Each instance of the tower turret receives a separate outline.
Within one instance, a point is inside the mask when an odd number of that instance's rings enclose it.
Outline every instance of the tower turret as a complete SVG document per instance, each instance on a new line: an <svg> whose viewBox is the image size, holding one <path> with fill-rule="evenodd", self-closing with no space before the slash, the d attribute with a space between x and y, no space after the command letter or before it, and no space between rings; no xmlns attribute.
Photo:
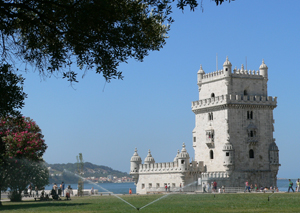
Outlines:
<svg viewBox="0 0 300 213"><path fill-rule="evenodd" d="M226 60L223 65L223 69L225 77L226 76L230 76L230 75L232 71L232 65L230 61L229 62L228 57L227 55Z"/></svg>
<svg viewBox="0 0 300 213"><path fill-rule="evenodd" d="M197 82L198 86L201 86L201 81L202 83L203 76L205 73L203 69L202 70L202 65L200 65L200 68L197 73Z"/></svg>
<svg viewBox="0 0 300 213"><path fill-rule="evenodd" d="M144 164L151 164L155 163L155 161L151 154L150 148L148 151L148 154L144 161Z"/></svg>
<svg viewBox="0 0 300 213"><path fill-rule="evenodd" d="M131 161L131 166L130 173L134 173L139 171L139 166L142 162L141 158L138 154L137 152L137 148L135 148L135 151L132 157L131 158L130 163Z"/></svg>
<svg viewBox="0 0 300 213"><path fill-rule="evenodd" d="M135 148L135 151L132 157L131 158L130 163L131 161L130 174L131 175L132 175L133 180L135 184L137 184L139 177L139 166L142 162L141 158L140 157L137 152L137 148Z"/></svg>
<svg viewBox="0 0 300 213"><path fill-rule="evenodd" d="M268 79L268 68L264 61L264 60L263 58L262 63L259 68L260 72L260 73L264 78Z"/></svg>
<svg viewBox="0 0 300 213"><path fill-rule="evenodd" d="M186 171L188 169L189 163L189 156L188 151L187 153L185 146L186 148L185 143L183 143L181 152L179 154L177 160L178 158L178 164L181 170L182 171Z"/></svg>
<svg viewBox="0 0 300 213"><path fill-rule="evenodd" d="M229 141L223 146L223 150L222 150L224 154L223 155L223 165L225 168L225 169L229 175L232 173L234 165L234 151L233 146Z"/></svg>

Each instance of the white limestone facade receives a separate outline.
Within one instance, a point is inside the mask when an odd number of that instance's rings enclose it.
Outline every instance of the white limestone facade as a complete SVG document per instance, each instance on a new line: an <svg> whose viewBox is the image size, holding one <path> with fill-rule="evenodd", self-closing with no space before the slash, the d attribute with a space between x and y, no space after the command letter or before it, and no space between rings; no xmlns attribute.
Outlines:
<svg viewBox="0 0 300 213"><path fill-rule="evenodd" d="M274 125L273 111L277 104L277 98L269 96L267 91L268 73L268 68L263 60L258 71L245 70L243 66L239 69L232 69L232 65L227 58L223 65L223 69L218 71L206 74L201 66L197 74L198 78L199 100L192 103L192 110L195 114L195 127L193 131L193 145L195 152L195 161L204 161L205 171L201 174L202 182L210 183L215 180L219 186L236 187L243 187L246 180L251 184L265 187L276 186L277 176L278 170L280 165L279 162L278 148L273 137ZM224 177L220 177L222 173Z"/></svg>
<svg viewBox="0 0 300 213"><path fill-rule="evenodd" d="M192 110L195 115L195 127L192 133L193 146L195 153L195 160L191 162L184 143L182 150L178 152L173 162L161 163L155 163L150 151L143 164L136 150L131 159L130 173L134 178L137 193L143 194L154 192L165 191L165 185L170 186L171 191L183 191L200 190L203 183L207 184L216 181L218 186L233 187L243 187L245 182L259 186L276 186L279 163L279 151L273 137L274 127L273 111L277 105L277 98L268 96L267 86L268 78L268 68L263 60L258 71L245 70L242 64L241 70L236 68L232 70L232 66L227 57L222 70L206 74L201 65L197 75L197 81L199 92L199 100L192 102ZM197 180L202 183L198 186Z"/></svg>

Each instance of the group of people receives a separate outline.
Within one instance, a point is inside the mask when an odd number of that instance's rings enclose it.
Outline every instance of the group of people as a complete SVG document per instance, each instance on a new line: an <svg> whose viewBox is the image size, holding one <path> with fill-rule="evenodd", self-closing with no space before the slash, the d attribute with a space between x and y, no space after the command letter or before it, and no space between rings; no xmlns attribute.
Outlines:
<svg viewBox="0 0 300 213"><path fill-rule="evenodd" d="M34 186L30 183L24 193L24 194L28 194L30 198L31 196L34 197L36 196L37 197L39 196L38 192L39 190L37 186ZM35 191L35 193L33 192ZM34 188L34 191L33 190Z"/></svg>
<svg viewBox="0 0 300 213"><path fill-rule="evenodd" d="M217 192L221 193L221 192L225 193L225 187L224 185L218 189L217 184L217 183L215 180L213 183L212 181L210 185L210 183L205 184L203 181L202 188L204 193L209 192L211 191L215 193Z"/></svg>
<svg viewBox="0 0 300 213"><path fill-rule="evenodd" d="M59 187L59 189L56 183L55 182L52 188L52 191L55 191L55 194L59 196L63 196L64 198L65 194L65 184L66 183L62 182ZM66 190L66 198L69 199L71 194L73 194L73 191L70 185L69 185L67 189Z"/></svg>
<svg viewBox="0 0 300 213"><path fill-rule="evenodd" d="M294 192L293 185L293 181L292 183L291 179L289 179L289 185L288 192L290 192L290 188L294 193L295 191L298 192L300 191L300 180L299 178L296 182L296 187Z"/></svg>
<svg viewBox="0 0 300 213"><path fill-rule="evenodd" d="M256 192L265 192L269 190L278 192L279 191L277 187L270 186L269 188L267 187L262 187L264 186L258 187L258 185L257 184L253 185L255 186L253 187L252 183L251 186L247 180L245 183L245 188L244 192L248 191L249 192L253 191Z"/></svg>

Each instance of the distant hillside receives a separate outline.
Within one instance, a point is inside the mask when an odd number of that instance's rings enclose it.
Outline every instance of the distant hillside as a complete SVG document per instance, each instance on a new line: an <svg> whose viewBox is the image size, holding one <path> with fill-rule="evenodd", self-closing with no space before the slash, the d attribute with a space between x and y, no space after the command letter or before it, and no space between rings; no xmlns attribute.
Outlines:
<svg viewBox="0 0 300 213"><path fill-rule="evenodd" d="M46 163L46 166L51 168L49 172L50 172L50 178L49 182L52 183L56 182L59 183L63 181L66 183L75 183L78 181L78 177L75 176L71 174L71 173L75 173L77 172L77 164L75 163L59 164L50 164ZM84 165L84 174L80 175L86 178L89 177L94 177L98 179L100 177L106 177L110 175L113 177L121 178L122 177L130 177L128 173L115 170L109 167L101 165L96 165L89 162L85 162ZM68 173L63 171L65 170L72 172Z"/></svg>

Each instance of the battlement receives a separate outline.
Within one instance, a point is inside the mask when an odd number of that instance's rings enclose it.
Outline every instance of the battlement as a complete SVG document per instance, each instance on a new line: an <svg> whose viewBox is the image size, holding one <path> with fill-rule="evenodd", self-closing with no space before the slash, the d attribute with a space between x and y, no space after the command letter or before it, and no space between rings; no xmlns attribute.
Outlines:
<svg viewBox="0 0 300 213"><path fill-rule="evenodd" d="M250 96L239 95L235 95L229 94L231 95L223 95L211 98L204 99L192 102L192 109L193 111L199 109L215 106L227 104L250 104L257 105L257 104L261 105L270 106L274 106L274 108L277 104L277 97L268 96L248 95Z"/></svg>
<svg viewBox="0 0 300 213"><path fill-rule="evenodd" d="M244 70L242 66L242 69L237 69L235 68L230 74L231 77L239 77L256 78L263 78L263 76L261 75L259 70L256 71L254 70L251 71L250 69L248 70ZM206 83L211 81L218 80L225 78L225 75L223 70L219 70L217 71L216 71L209 73L203 75L201 83Z"/></svg>
<svg viewBox="0 0 300 213"><path fill-rule="evenodd" d="M225 172L206 172L204 173L203 174L202 172L201 177L203 180L216 179L228 178L230 176Z"/></svg>
<svg viewBox="0 0 300 213"><path fill-rule="evenodd" d="M223 70L219 70L219 71L212 72L210 73L204 74L202 79L202 83L204 82L208 82L208 81L220 79L224 78L224 72Z"/></svg>
<svg viewBox="0 0 300 213"><path fill-rule="evenodd" d="M139 173L161 173L180 172L197 171L204 171L204 165L202 161L196 162L197 161L192 161L188 167L183 171L181 170L183 169L179 166L178 162L166 162L162 163L144 164L139 164Z"/></svg>

